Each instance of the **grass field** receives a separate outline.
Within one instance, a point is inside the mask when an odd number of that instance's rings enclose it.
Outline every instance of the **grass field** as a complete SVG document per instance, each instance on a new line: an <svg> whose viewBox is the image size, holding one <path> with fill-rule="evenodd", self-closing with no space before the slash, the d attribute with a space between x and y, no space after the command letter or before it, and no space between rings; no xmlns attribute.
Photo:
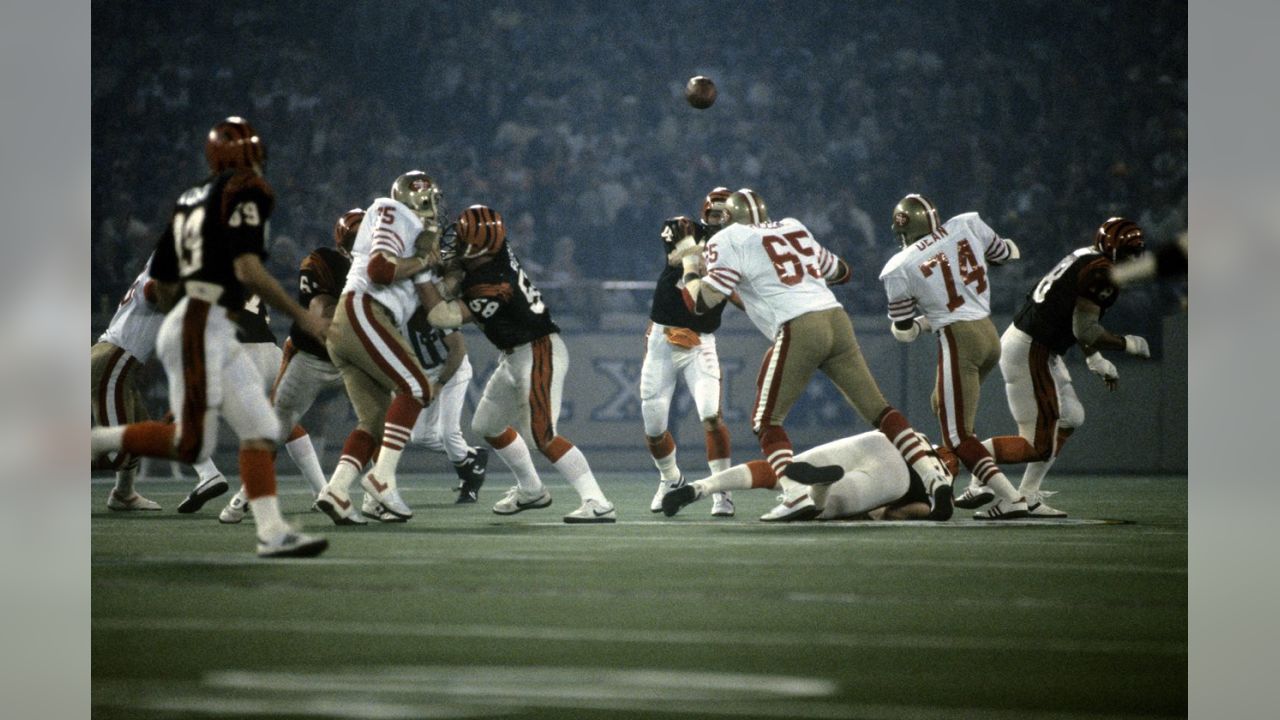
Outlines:
<svg viewBox="0 0 1280 720"><path fill-rule="evenodd" d="M603 474L600 481L621 512L615 526L566 526L559 519L578 504L568 486L552 481L553 507L504 519L489 512L503 487L486 486L479 505L454 506L443 474L401 479L416 516L408 525L338 528L308 510L297 480L282 479L286 514L332 541L328 553L313 560L259 561L253 555L253 525L221 526L215 519L225 495L192 517L172 512L189 486L155 481L139 488L166 507L163 513L124 515L105 511L107 484L95 483L92 495L93 717L439 718L501 716L520 718L765 717L782 718L1116 718L1185 716L1187 709L1187 486L1185 477L1054 477L1055 505L1073 513L1069 522L982 526L967 517L944 524L811 523L777 526L755 520L775 503L770 492L739 493L737 519L712 520L706 500L667 520L646 510L652 487L647 476Z"/></svg>

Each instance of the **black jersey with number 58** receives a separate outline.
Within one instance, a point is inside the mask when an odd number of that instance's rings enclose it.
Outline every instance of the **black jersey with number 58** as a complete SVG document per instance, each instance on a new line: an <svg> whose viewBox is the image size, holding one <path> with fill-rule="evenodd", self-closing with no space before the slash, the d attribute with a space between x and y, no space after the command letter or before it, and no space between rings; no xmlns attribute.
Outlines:
<svg viewBox="0 0 1280 720"><path fill-rule="evenodd" d="M559 331L537 289L506 244L488 263L466 272L462 285L462 295L465 303L486 336L499 349L507 350Z"/></svg>
<svg viewBox="0 0 1280 720"><path fill-rule="evenodd" d="M185 191L176 202L171 220L158 241L152 274L155 279L166 282L193 281L208 283L223 288L217 303L231 310L239 310L244 306L248 294L235 275L234 260L241 255L251 253L266 257L265 243L268 221L274 205L274 192L263 177L244 169L224 171Z"/></svg>

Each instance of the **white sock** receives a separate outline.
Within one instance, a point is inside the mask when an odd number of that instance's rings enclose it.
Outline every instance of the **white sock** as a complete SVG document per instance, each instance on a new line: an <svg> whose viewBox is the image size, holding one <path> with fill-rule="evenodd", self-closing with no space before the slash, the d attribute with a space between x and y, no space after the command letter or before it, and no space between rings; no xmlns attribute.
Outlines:
<svg viewBox="0 0 1280 720"><path fill-rule="evenodd" d="M197 472L199 479L202 482L216 476L222 475L211 458L210 458L191 466Z"/></svg>
<svg viewBox="0 0 1280 720"><path fill-rule="evenodd" d="M653 462L658 469L662 477L663 481L670 483L675 482L679 479L680 475L676 457L676 451L673 447L673 451L663 458L653 458Z"/></svg>
<svg viewBox="0 0 1280 720"><path fill-rule="evenodd" d="M355 479L358 477L362 468L357 466L353 458L344 455L340 460L334 472L329 481L328 487L335 489L346 495L350 495L350 488Z"/></svg>
<svg viewBox="0 0 1280 720"><path fill-rule="evenodd" d="M94 457L105 453L119 451L122 447L125 426L111 426L109 427L96 427L91 429L91 452Z"/></svg>
<svg viewBox="0 0 1280 720"><path fill-rule="evenodd" d="M728 470L731 466L731 460L728 458L720 458L716 459L708 459L708 465L713 475ZM715 492L716 497L723 497L731 500L731 493L727 490Z"/></svg>
<svg viewBox="0 0 1280 720"><path fill-rule="evenodd" d="M291 530L285 522L281 514L277 497L273 495L248 500L252 510L259 537L269 537Z"/></svg>
<svg viewBox="0 0 1280 720"><path fill-rule="evenodd" d="M990 476L986 484L997 496L1012 503L1017 501L1022 497L1022 493L1015 489L1005 475L1001 472L997 472Z"/></svg>
<svg viewBox="0 0 1280 720"><path fill-rule="evenodd" d="M737 489L746 490L752 487L751 473L746 464L729 468L716 473L709 477L694 483L700 489L700 495L708 492L717 493Z"/></svg>
<svg viewBox="0 0 1280 720"><path fill-rule="evenodd" d="M1018 491L1023 495L1029 497L1036 495L1040 490L1040 486L1043 479L1056 460L1056 457L1052 457L1045 461L1029 463L1025 466L1024 473Z"/></svg>
<svg viewBox="0 0 1280 720"><path fill-rule="evenodd" d="M396 471L405 446L408 442L411 435L411 429L388 422L384 425L384 437L378 457L372 472L379 482L389 486L390 491L396 489Z"/></svg>
<svg viewBox="0 0 1280 720"><path fill-rule="evenodd" d="M588 463L581 450L573 446L553 464L578 493L583 501L593 499L603 504L607 504L607 500L592 473Z"/></svg>
<svg viewBox="0 0 1280 720"><path fill-rule="evenodd" d="M304 435L296 439L285 443L285 449L312 489L314 494L318 495L324 490L325 480L316 452L309 435Z"/></svg>
<svg viewBox="0 0 1280 720"><path fill-rule="evenodd" d="M114 492L119 496L123 498L127 498L133 494L134 483L138 460L135 458L130 461L130 464L117 471Z"/></svg>
<svg viewBox="0 0 1280 720"><path fill-rule="evenodd" d="M527 445L522 437L517 435L515 439L503 448L493 448L498 455L514 475L519 489L527 495L541 492L543 486L535 468Z"/></svg>

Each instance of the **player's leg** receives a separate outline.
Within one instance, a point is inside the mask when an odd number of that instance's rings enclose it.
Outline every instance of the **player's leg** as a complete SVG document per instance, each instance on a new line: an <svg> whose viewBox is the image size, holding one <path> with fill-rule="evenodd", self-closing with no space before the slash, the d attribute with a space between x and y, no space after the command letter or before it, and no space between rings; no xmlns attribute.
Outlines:
<svg viewBox="0 0 1280 720"><path fill-rule="evenodd" d="M506 515L549 506L552 498L537 474L527 442L513 426L521 424L521 415L527 412L527 388L520 378L527 378L532 364L531 349L526 345L500 356L498 365L487 382L480 401L473 416L472 430L482 436L515 477L516 483L493 507L493 513Z"/></svg>
<svg viewBox="0 0 1280 720"><path fill-rule="evenodd" d="M682 483L682 476L678 466L675 441L668 429L670 407L675 389L677 377L674 359L674 348L666 340L664 332L650 324L646 334L646 350L641 370L640 389L641 410L647 447L652 459L660 474L657 488L651 502L650 509L653 513L661 511L661 498L668 492Z"/></svg>
<svg viewBox="0 0 1280 720"><path fill-rule="evenodd" d="M1016 464L1046 460L1052 453L1052 434L1041 430L1040 412L1035 387L1031 359L1032 340L1029 336L1010 325L1001 338L1001 353L999 365L1006 389L1006 398L1018 428L1018 436L996 436L984 441L984 445L1000 464ZM1036 376L1044 377L1037 371Z"/></svg>
<svg viewBox="0 0 1280 720"><path fill-rule="evenodd" d="M1044 387L1038 389L1043 404L1055 409L1056 423L1040 431L1046 435L1052 434L1051 451L1046 459L1027 464L1019 489L1028 499L1030 516L1040 518L1065 518L1068 514L1044 504L1044 498L1053 493L1041 490L1041 483L1055 461L1067 439L1084 421L1084 409L1075 392L1069 372L1060 356L1049 354L1044 366L1047 371L1047 380L1042 380Z"/></svg>
<svg viewBox="0 0 1280 720"><path fill-rule="evenodd" d="M371 494L392 514L403 519L412 518L412 511L400 496L397 487L396 470L419 414L430 399L430 382L414 352L399 332L396 324L387 310L366 295L357 300L353 294L343 297L342 305L365 352L348 358L381 384L385 390L395 393L385 414L381 446L373 469L362 481L362 487Z"/></svg>
<svg viewBox="0 0 1280 720"><path fill-rule="evenodd" d="M808 316L802 316L780 327L772 345L765 355L757 381L757 394L753 407L752 428L757 437L764 457L779 477L784 477L786 468L792 463L793 451L791 441L782 426L788 412L800 395L822 358L821 354L830 341L830 334L821 327L802 322Z"/></svg>
<svg viewBox="0 0 1280 720"><path fill-rule="evenodd" d="M471 446L467 443L461 427L461 417L472 375L470 363L465 360L441 391L441 396L433 402L433 407L437 407L438 422L437 427L443 451L454 467L459 479L457 503L469 503L478 501L478 492L484 482L489 450Z"/></svg>
<svg viewBox="0 0 1280 720"><path fill-rule="evenodd" d="M265 393L256 389L253 381L261 382L260 375L246 354L233 347L220 374L223 389L235 388L239 390L224 393L221 407L224 418L241 439L239 458L241 478L255 520L258 555L262 557L312 557L327 549L327 540L302 534L285 522L279 506L274 465L276 439L280 434L279 421Z"/></svg>
<svg viewBox="0 0 1280 720"><path fill-rule="evenodd" d="M137 361L128 352L110 343L102 342L94 345L91 351L91 399L93 426L121 426L147 419L147 414L135 381ZM140 463L140 457L121 452L109 453L106 463L116 471L116 483L108 495L107 508L116 511L159 511L160 505L140 495L133 487Z"/></svg>
<svg viewBox="0 0 1280 720"><path fill-rule="evenodd" d="M754 460L746 463L734 466L705 478L680 487L663 497L662 510L667 517L673 516L683 507L703 497L735 490L760 489L771 489L777 486L777 478L768 462L761 460Z"/></svg>
<svg viewBox="0 0 1280 720"><path fill-rule="evenodd" d="M1026 501L1016 490L972 431L972 423L975 416L982 368L987 366L999 352L993 328L988 337L983 321L957 322L937 332L939 349L936 381L932 401L941 427L943 440L981 485L989 488L999 500L998 504L982 515L982 519L1011 519L1026 516Z"/></svg>
<svg viewBox="0 0 1280 720"><path fill-rule="evenodd" d="M332 364L305 353L299 353L287 339L284 357L285 363L272 389L271 400L281 424L282 431L288 431L289 435L285 442L285 449L318 499L327 480L310 436L299 423L303 415L311 408L321 391L342 384L341 376Z"/></svg>
<svg viewBox="0 0 1280 720"><path fill-rule="evenodd" d="M712 474L726 470L732 465L730 457L730 436L721 416L721 375L714 335L701 335L701 344L693 350L695 354L683 369L685 384L690 389L704 432L707 463ZM713 494L711 514L716 517L731 517L736 513L730 490Z"/></svg>
<svg viewBox="0 0 1280 720"><path fill-rule="evenodd" d="M906 496L911 488L910 472L895 448L880 433L866 433L824 444L796 456L818 465L839 465L846 473L833 485L812 487L814 504L822 511L820 517L824 519L838 519L860 515L876 508L898 502Z"/></svg>
<svg viewBox="0 0 1280 720"><path fill-rule="evenodd" d="M828 311L827 321L831 324L834 340L831 356L822 363L821 368L860 415L889 439L909 466L921 477L933 500L933 519L943 520L951 516L951 475L933 450L926 437L915 429L903 414L886 401L869 369L858 345L851 321L843 311Z"/></svg>
<svg viewBox="0 0 1280 720"><path fill-rule="evenodd" d="M555 467L580 496L582 503L579 508L564 516L565 523L610 523L616 521L616 510L604 495L583 453L566 438L556 433L556 425L560 411L564 381L569 367L569 357L567 349L559 334L555 333L530 342L531 366L528 378L527 408L530 432L538 449Z"/></svg>

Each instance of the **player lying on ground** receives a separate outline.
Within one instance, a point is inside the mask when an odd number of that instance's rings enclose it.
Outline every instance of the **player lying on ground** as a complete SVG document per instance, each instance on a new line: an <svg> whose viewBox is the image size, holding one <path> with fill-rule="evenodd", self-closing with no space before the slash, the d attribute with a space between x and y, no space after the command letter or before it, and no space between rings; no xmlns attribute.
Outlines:
<svg viewBox="0 0 1280 720"><path fill-rule="evenodd" d="M922 520L928 518L930 511L929 496L921 479L907 464L895 447L881 432L868 432L827 443L796 455L794 460L820 466L837 466L844 474L833 484L809 487L791 483L781 500L789 509L784 513L777 513L778 519L788 521L849 519ZM767 461L756 460L729 469L672 491L663 498L663 513L669 517L678 513L681 508L713 492L757 488L774 489L777 479Z"/></svg>

